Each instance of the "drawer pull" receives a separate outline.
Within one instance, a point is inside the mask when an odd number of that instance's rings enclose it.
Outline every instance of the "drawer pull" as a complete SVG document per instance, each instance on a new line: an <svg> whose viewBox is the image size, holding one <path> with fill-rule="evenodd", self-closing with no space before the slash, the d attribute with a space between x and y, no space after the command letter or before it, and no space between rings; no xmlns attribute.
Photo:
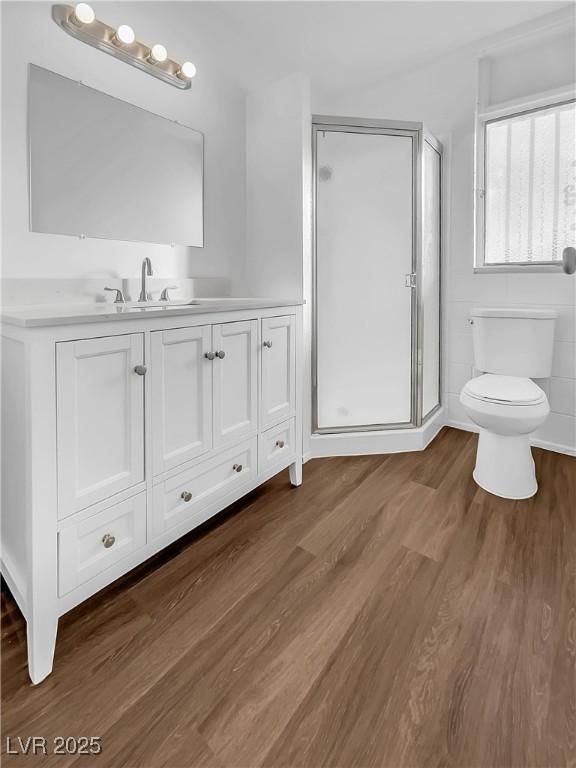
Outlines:
<svg viewBox="0 0 576 768"><path fill-rule="evenodd" d="M110 548L114 545L115 541L115 536L107 533L102 538L102 542L105 548Z"/></svg>
<svg viewBox="0 0 576 768"><path fill-rule="evenodd" d="M207 352L203 355L209 360L214 360L215 356L215 353L213 352Z"/></svg>
<svg viewBox="0 0 576 768"><path fill-rule="evenodd" d="M217 358L221 359L224 359L225 355L225 352L221 350L222 351L218 351L215 353Z"/></svg>
<svg viewBox="0 0 576 768"><path fill-rule="evenodd" d="M142 365L136 365L134 369L135 373L141 376L145 375L147 370L146 366Z"/></svg>
<svg viewBox="0 0 576 768"><path fill-rule="evenodd" d="M277 440L276 443L276 447L281 448L279 449L284 448L285 444L285 441L283 440Z"/></svg>
<svg viewBox="0 0 576 768"><path fill-rule="evenodd" d="M270 349L272 346L272 341L268 340L267 340L263 342L263 346Z"/></svg>
<svg viewBox="0 0 576 768"><path fill-rule="evenodd" d="M243 467L242 464L234 464L233 466L233 470L238 473L242 472Z"/></svg>
<svg viewBox="0 0 576 768"><path fill-rule="evenodd" d="M192 497L192 493L188 491L183 491L181 494L181 498L186 502L187 502L191 501Z"/></svg>

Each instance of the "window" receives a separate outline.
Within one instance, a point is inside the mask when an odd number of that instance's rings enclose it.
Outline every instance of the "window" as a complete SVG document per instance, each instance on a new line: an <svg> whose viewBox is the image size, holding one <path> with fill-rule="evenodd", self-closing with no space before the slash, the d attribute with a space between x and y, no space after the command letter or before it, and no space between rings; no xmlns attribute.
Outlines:
<svg viewBox="0 0 576 768"><path fill-rule="evenodd" d="M572 101L490 118L483 118L478 127L478 168L477 243L476 266L482 268L516 269L520 267L560 266L564 247L576 245L576 104Z"/></svg>

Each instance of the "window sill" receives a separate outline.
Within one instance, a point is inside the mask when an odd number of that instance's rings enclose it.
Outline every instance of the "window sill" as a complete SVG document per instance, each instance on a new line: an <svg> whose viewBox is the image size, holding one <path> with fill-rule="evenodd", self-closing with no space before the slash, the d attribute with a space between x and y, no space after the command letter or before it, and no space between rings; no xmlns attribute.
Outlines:
<svg viewBox="0 0 576 768"><path fill-rule="evenodd" d="M562 262L557 264L553 263L545 264L532 264L520 263L514 264L492 265L475 266L473 270L474 274L508 274L531 273L553 273L564 274Z"/></svg>

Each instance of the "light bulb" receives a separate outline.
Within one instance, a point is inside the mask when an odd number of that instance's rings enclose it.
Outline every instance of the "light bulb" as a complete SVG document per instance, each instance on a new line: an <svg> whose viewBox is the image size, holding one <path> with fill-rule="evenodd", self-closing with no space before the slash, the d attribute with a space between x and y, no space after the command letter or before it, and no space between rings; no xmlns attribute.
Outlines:
<svg viewBox="0 0 576 768"><path fill-rule="evenodd" d="M132 28L128 25L123 24L118 27L115 34L114 41L124 45L130 45L134 42L135 38L135 34Z"/></svg>
<svg viewBox="0 0 576 768"><path fill-rule="evenodd" d="M190 80L195 76L197 71L195 65L189 61L185 61L181 66L178 72L176 73L178 77L184 80Z"/></svg>
<svg viewBox="0 0 576 768"><path fill-rule="evenodd" d="M151 49L148 58L151 63L161 63L167 60L167 51L165 47L160 44L155 44Z"/></svg>
<svg viewBox="0 0 576 768"><path fill-rule="evenodd" d="M95 14L91 6L83 2L79 2L75 7L73 13L73 21L77 24L82 25L87 24L91 24L95 19Z"/></svg>

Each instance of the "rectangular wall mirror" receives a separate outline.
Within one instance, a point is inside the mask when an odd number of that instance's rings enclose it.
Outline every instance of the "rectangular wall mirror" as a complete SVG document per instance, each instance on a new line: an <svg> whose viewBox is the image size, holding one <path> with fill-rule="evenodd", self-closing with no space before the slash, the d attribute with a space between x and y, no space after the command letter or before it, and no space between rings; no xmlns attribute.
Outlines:
<svg viewBox="0 0 576 768"><path fill-rule="evenodd" d="M28 98L30 181L30 230L36 232L93 237L98 238L203 247L203 137L202 133L34 65L30 65Z"/></svg>

